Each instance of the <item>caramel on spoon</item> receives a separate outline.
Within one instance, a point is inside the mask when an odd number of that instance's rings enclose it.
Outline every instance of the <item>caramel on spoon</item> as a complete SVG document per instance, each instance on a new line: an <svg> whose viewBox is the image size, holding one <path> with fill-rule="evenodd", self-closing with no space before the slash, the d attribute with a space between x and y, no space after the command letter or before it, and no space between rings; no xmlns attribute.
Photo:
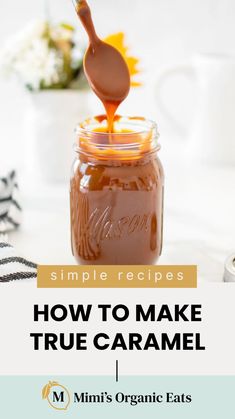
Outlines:
<svg viewBox="0 0 235 419"><path fill-rule="evenodd" d="M116 111L121 102L127 97L130 89L130 74L126 63L124 59L117 49L104 42L97 36L91 16L91 12L86 0L73 0L76 4L76 11L89 37L89 45L84 58L84 70L89 83L92 89L102 102L106 110L108 123L108 131L112 133L113 127L113 122Z"/></svg>

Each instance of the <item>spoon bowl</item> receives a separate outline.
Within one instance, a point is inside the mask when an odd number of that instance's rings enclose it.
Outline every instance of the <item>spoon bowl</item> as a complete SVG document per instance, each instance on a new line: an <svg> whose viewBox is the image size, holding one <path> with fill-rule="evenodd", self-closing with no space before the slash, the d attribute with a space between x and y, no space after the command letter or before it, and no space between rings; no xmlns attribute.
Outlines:
<svg viewBox="0 0 235 419"><path fill-rule="evenodd" d="M121 103L128 95L130 88L130 74L126 63L121 54L115 48L100 40L94 45L90 44L86 52L84 59L84 68L86 76L93 90L103 103L106 102L112 102Z"/></svg>

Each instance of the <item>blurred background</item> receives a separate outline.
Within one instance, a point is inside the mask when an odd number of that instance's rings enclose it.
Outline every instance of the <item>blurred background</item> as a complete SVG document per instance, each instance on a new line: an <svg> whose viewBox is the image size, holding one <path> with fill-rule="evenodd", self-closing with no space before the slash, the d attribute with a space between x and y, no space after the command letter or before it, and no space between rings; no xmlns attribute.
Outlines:
<svg viewBox="0 0 235 419"><path fill-rule="evenodd" d="M234 226L235 200L234 196L235 174L235 131L232 123L235 106L235 66L234 62L235 46L235 2L231 0L121 0L89 0L97 30L102 37L121 31L125 33L126 41L131 54L139 58L141 87L133 88L129 97L120 109L120 114L141 115L157 121L161 136L160 140L162 147L160 155L165 168L166 180L165 247L161 263L198 263L201 279L222 281L224 259L234 250L235 231ZM21 183L25 214L22 230L11 235L13 242L29 257L42 263L72 263L69 246L69 226L67 185L37 186L37 194L32 183ZM25 154L25 116L28 111L30 94L16 81L0 77L0 170L16 168L21 172ZM33 20L50 18L53 23L66 22L76 26L78 42L86 46L86 37L76 16L71 0L38 0L34 2L27 0L7 2L0 0L1 10L0 41L0 52L7 40ZM78 118L103 112L102 107L95 96L88 93L84 99L78 92L77 97L82 109ZM68 121L73 110L66 105L63 110L63 119ZM51 251L43 248L45 233L49 235L48 241ZM71 125L71 137L68 142L70 148L74 129ZM215 127L215 121L221 125Z"/></svg>
<svg viewBox="0 0 235 419"><path fill-rule="evenodd" d="M156 82L163 69L169 66L189 62L192 58L193 53L198 52L235 53L235 2L230 0L148 0L144 2L140 0L118 0L90 0L99 35L104 36L124 30L129 45L133 54L140 58L143 71L142 78L145 92L135 91L122 107L122 113L141 114L158 121L161 131L170 128L158 110L157 112L154 94ZM0 45L16 32L22 30L29 21L37 19L45 19L45 0L34 1L26 0L7 2L0 0L1 8ZM1 79L0 83L1 95L1 104L0 122L2 130L7 136L6 147L11 152L17 147L18 143L15 139L19 137L19 126L22 111L21 102L22 98L16 93L16 86ZM187 124L191 122L195 91L188 80L178 80L177 82L169 81L169 85L165 88L166 101L170 97L171 108L179 119ZM78 21L73 9L72 0L49 0L51 19L56 22L70 22L77 27L79 37L86 43L85 34ZM96 100L95 113L99 108L99 104ZM12 160L15 153L11 153ZM132 96L138 96L137 100Z"/></svg>

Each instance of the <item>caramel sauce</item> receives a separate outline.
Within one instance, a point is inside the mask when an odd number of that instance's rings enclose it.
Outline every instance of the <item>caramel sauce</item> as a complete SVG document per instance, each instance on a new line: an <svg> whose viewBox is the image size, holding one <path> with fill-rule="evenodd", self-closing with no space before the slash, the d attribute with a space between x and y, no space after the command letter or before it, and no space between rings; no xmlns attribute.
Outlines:
<svg viewBox="0 0 235 419"><path fill-rule="evenodd" d="M161 253L162 245L162 239L163 189L164 177L161 163L157 156L158 147L153 140L156 135L154 129L141 124L143 131L137 132L131 130L132 124L128 123L125 128L125 119L119 123L120 116L116 115L114 125L114 133L107 134L106 115L100 115L91 120L84 121L81 128L78 132L78 158L75 162L71 182L70 198L71 202L71 233L73 253L78 263L85 264L152 264L156 262ZM138 122L141 118L134 117Z"/></svg>
<svg viewBox="0 0 235 419"><path fill-rule="evenodd" d="M79 149L88 156L95 156L99 160L118 160L123 161L140 160L147 153L151 152L153 132L151 129L147 132L139 133L139 134L132 130L127 128L117 129L114 123L113 128L112 133L108 133L108 126L99 126L94 128L91 132L94 132L94 137L92 141L84 135L79 136L77 140L78 149ZM102 123L107 119L107 115L100 115L95 117L98 123ZM103 134L110 134L108 135L100 136L97 144L95 140L95 134ZM122 116L116 115L113 123L118 122L121 117ZM113 145L113 147L105 148L99 146L111 144ZM124 144L125 148L121 147ZM134 117L129 119L136 119ZM141 119L136 117L139 121ZM86 121L84 123L86 126Z"/></svg>
<svg viewBox="0 0 235 419"><path fill-rule="evenodd" d="M99 155L97 162L92 164L85 155L81 155L74 168L74 172L71 182L71 233L73 254L79 264L116 265L138 265L153 264L157 261L162 249L163 179L163 170L159 159L150 154L140 159L132 159L128 161L120 159L116 162L109 158L101 160Z"/></svg>
<svg viewBox="0 0 235 419"><path fill-rule="evenodd" d="M86 76L91 87L95 93L103 103L107 114L108 130L111 134L113 130L113 123L117 109L122 102L128 95L130 88L130 74L126 63L124 59L117 49L104 42L97 36L91 14L91 12L86 0L78 0L76 11L89 37L89 45L84 58L84 68Z"/></svg>
<svg viewBox="0 0 235 419"><path fill-rule="evenodd" d="M164 176L162 166L157 154L158 148L153 141L156 136L154 125L150 128L142 122L143 132L134 132L130 129L135 123L127 125L126 130L120 122L120 116L116 114L118 107L127 96L130 89L130 74L124 59L116 49L101 41L98 37L92 20L90 8L85 0L77 0L77 13L89 37L89 45L84 58L84 70L90 86L102 102L106 111L106 115L96 116L97 127L89 125L89 119L81 124L78 130L77 147L78 157L75 161L71 181L70 195L71 203L71 237L73 254L78 263L84 264L113 265L121 264L139 265L152 264L156 262L161 253L162 243ZM132 117L133 122L142 120L138 117Z"/></svg>

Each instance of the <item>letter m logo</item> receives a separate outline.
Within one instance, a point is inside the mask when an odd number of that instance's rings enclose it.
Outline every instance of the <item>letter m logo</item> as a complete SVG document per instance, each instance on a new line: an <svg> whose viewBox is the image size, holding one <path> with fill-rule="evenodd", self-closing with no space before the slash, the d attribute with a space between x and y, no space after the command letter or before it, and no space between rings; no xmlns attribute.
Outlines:
<svg viewBox="0 0 235 419"><path fill-rule="evenodd" d="M59 393L58 393L55 391L53 391L53 400L54 404L56 402L64 403L64 391L62 391Z"/></svg>

